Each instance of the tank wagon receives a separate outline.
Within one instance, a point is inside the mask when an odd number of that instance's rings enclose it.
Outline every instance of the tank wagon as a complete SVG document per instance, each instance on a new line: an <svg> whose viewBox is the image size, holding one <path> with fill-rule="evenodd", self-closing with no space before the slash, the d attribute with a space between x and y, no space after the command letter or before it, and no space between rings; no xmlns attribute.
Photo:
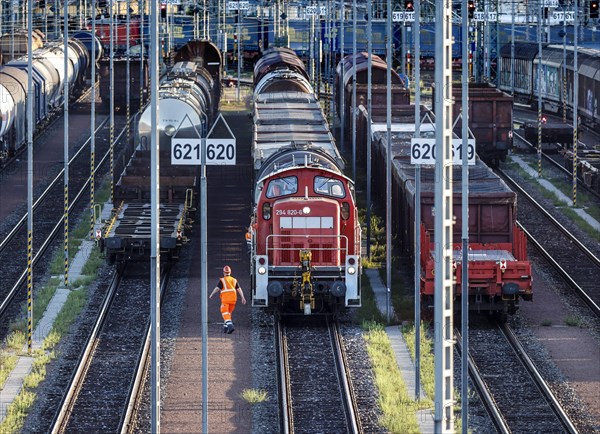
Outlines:
<svg viewBox="0 0 600 434"><path fill-rule="evenodd" d="M476 151L478 156L488 164L496 167L500 161L505 161L508 152L512 149L513 123L513 97L506 93L488 84L469 83L468 96L468 125L476 140ZM461 114L462 106L462 86L452 86L452 92L454 101L453 108L453 116L454 132L460 136L462 125L461 121L457 120ZM436 88L433 84L432 101L435 101Z"/></svg>
<svg viewBox="0 0 600 434"><path fill-rule="evenodd" d="M361 306L360 280L361 266L360 260L361 238L353 181L342 173L344 165L325 117L311 85L303 63L292 50L282 48L269 50L257 62L254 69L253 134L252 149L255 181L252 218L247 238L250 246L252 291L252 305L288 314L301 313L307 314L330 313L340 309Z"/></svg>
<svg viewBox="0 0 600 434"><path fill-rule="evenodd" d="M77 39L70 39L65 54L63 42L49 43L33 52L32 74L33 84L33 109L35 134L45 123L50 116L63 104L64 98L63 90L66 81L68 85L69 95L73 99L79 96L85 87L85 72L90 62L89 53L83 44ZM2 120L0 124L0 165L26 145L27 135L28 59L26 55L12 60L0 67L0 116ZM64 59L66 55L68 59L66 76L64 66Z"/></svg>
<svg viewBox="0 0 600 434"><path fill-rule="evenodd" d="M194 211L197 182L197 166L172 165L170 149L172 137L197 137L196 131L204 136L214 121L218 110L221 92L220 72L221 54L217 47L209 41L190 41L179 51L176 62L172 69L160 82L158 108L159 118L158 123L160 178L160 237L161 259L166 260L178 257L179 250L186 242ZM101 246L109 262L145 259L150 255L151 239L150 220L151 216L150 153L151 135L153 126L151 122L151 108L148 104L141 115L138 124L136 149L115 186L113 215L102 232Z"/></svg>
<svg viewBox="0 0 600 434"><path fill-rule="evenodd" d="M1 63L6 63L11 60L28 55L28 32L24 29L14 29L13 31L0 36L0 57ZM39 29L32 29L32 48L34 51L44 46L45 35Z"/></svg>
<svg viewBox="0 0 600 434"><path fill-rule="evenodd" d="M533 300L531 266L526 255L526 237L516 224L517 195L481 160L477 158L476 165L469 168L469 266L468 279L470 311L498 313L502 318L517 311L521 300ZM421 172L421 221L415 224L415 166L410 163L411 139L415 134L414 105L401 112L397 112L392 127L392 202L393 232L399 241L402 253L414 258L414 230L421 231L421 267L420 290L423 309L432 309L434 290L434 221L435 217L434 200L435 179L433 166L423 166ZM461 284L464 277L461 273L462 252L461 239L461 169L458 165L453 171L454 180L453 209L455 220L453 227L453 265L455 282L454 293L456 298L461 298ZM385 117L373 119L373 174L374 192L385 192L385 181L387 150L386 127ZM422 124L422 137L434 137L433 124ZM365 123L367 119L363 110L359 118L360 123ZM454 305L460 308L460 302Z"/></svg>
<svg viewBox="0 0 600 434"><path fill-rule="evenodd" d="M563 46L543 44L541 54L537 43L515 42L514 74L512 74L511 47L509 43L501 47L499 69L500 73L499 88L505 91L512 92L512 79L514 75L514 94L516 99L537 109L539 91L538 86L538 66L541 62L541 76L542 107L544 111L554 113L562 113L563 103L566 99L568 115L572 117L573 109L573 86L575 74L578 74L578 112L582 122L592 128L600 127L600 50L596 48L578 48L578 65L575 69L573 47L567 47L563 52ZM563 84L566 80L567 95L565 95Z"/></svg>

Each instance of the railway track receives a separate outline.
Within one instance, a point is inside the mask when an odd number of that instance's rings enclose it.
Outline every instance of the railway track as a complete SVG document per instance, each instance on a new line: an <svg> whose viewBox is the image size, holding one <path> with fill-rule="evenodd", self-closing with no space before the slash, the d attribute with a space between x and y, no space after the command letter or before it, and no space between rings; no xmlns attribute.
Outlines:
<svg viewBox="0 0 600 434"><path fill-rule="evenodd" d="M280 431L284 433L310 433L315 432L358 433L363 432L361 426L353 390L345 359L340 331L336 322L326 317L296 317L282 319L276 327L278 358L280 410Z"/></svg>
<svg viewBox="0 0 600 434"><path fill-rule="evenodd" d="M558 154L553 154L546 152L542 152L542 158L547 162L551 164L551 166L558 170L562 173L568 178L572 178L573 173L572 170L569 170L564 167L564 163L562 157L557 157ZM587 186L582 178L579 176L577 176L578 181L577 185L587 193L600 201L600 194ZM537 151L537 146L533 144L528 141L521 135L515 132L514 137L520 140L529 150L533 151Z"/></svg>
<svg viewBox="0 0 600 434"><path fill-rule="evenodd" d="M134 412L142 390L142 384L149 360L150 336L150 306L149 263L127 271L122 276L117 273L80 358L77 368L73 374L70 384L62 398L62 402L51 423L52 433L75 432L95 432L100 429L106 432L131 432ZM161 278L161 296L164 295L168 279L168 269Z"/></svg>
<svg viewBox="0 0 600 434"><path fill-rule="evenodd" d="M34 254L33 267L41 266L44 271L50 260L45 253L52 246L63 227L64 217L63 197L64 199L63 171L59 172L49 185L43 187L43 191L35 202L33 213L33 250ZM27 254L25 246L27 245L26 213L7 233L0 244L0 260L3 265L3 278L0 284L0 316L4 323L5 314L27 277ZM69 215L78 215L88 204L89 197L85 194L88 190L90 181L89 170L89 146L85 142L70 161L70 190ZM109 150L106 141L98 140L97 152L100 157L96 166L96 176L101 176L107 172ZM104 122L97 130L99 140L100 134L109 133ZM124 128L117 137L116 144L126 130Z"/></svg>
<svg viewBox="0 0 600 434"><path fill-rule="evenodd" d="M522 188L506 173L499 171L500 175L517 191L521 200L519 204L520 210L519 224L527 233L527 238L553 266L557 271L587 305L597 317L600 317L600 288L598 284L598 276L600 276L600 259L554 218L531 196ZM553 226L554 231L548 229Z"/></svg>
<svg viewBox="0 0 600 434"><path fill-rule="evenodd" d="M532 426L536 432L559 432L574 433L578 432L559 402L553 394L549 386L525 351L508 325L497 322L493 324L480 324L469 329L469 368L470 376L478 391L498 431L502 433L519 432L531 432ZM460 334L457 329L454 333L460 343Z"/></svg>

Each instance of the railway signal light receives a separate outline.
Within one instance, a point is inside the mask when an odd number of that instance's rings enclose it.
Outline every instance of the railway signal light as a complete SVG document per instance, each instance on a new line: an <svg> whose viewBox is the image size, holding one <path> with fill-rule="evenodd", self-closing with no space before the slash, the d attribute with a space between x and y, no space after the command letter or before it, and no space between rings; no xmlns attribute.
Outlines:
<svg viewBox="0 0 600 434"><path fill-rule="evenodd" d="M474 0L469 0L468 3L468 15L469 19L473 19L475 10L475 5Z"/></svg>
<svg viewBox="0 0 600 434"><path fill-rule="evenodd" d="M167 13L167 5L165 4L161 4L160 14L161 18L166 19Z"/></svg>
<svg viewBox="0 0 600 434"><path fill-rule="evenodd" d="M591 0L589 4L589 14L590 18L599 18L600 16L600 4L599 0Z"/></svg>
<svg viewBox="0 0 600 434"><path fill-rule="evenodd" d="M412 0L405 0L404 2L405 10L408 11L414 11L414 4Z"/></svg>

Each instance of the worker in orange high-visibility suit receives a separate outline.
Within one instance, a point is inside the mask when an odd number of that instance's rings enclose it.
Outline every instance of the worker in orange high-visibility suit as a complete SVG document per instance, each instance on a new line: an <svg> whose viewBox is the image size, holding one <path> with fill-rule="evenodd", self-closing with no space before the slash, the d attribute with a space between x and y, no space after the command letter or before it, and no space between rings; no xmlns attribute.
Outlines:
<svg viewBox="0 0 600 434"><path fill-rule="evenodd" d="M231 317L237 301L237 294L238 292L244 305L246 302L243 292L236 279L231 276L231 268L228 266L224 266L223 271L224 277L220 279L217 285L212 292L209 297L210 298L219 291L220 291L221 304L220 309L224 322L223 332L230 334L234 331L234 326Z"/></svg>

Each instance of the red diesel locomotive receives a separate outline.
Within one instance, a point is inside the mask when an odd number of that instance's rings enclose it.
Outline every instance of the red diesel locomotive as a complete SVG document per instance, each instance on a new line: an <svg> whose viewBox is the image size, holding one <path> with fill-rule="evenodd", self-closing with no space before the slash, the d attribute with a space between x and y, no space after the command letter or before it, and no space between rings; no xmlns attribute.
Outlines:
<svg viewBox="0 0 600 434"><path fill-rule="evenodd" d="M254 73L254 134L252 148L255 173L254 209L248 236L251 254L252 306L271 308L283 313L327 313L348 307L359 307L361 303L360 280L361 265L360 260L361 238L353 181L343 174L343 162L302 62L291 49L271 49L256 63Z"/></svg>

